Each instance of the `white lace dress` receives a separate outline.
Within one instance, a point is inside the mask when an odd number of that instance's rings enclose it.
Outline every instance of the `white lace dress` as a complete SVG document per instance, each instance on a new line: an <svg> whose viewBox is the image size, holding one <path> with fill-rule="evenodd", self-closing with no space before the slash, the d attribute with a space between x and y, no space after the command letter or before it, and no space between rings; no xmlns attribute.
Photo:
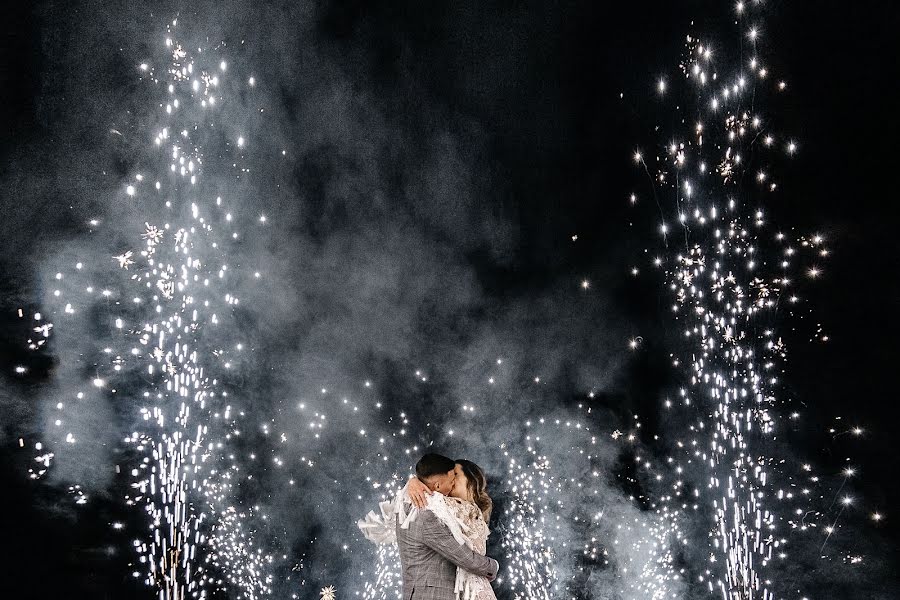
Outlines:
<svg viewBox="0 0 900 600"><path fill-rule="evenodd" d="M450 514L461 524L464 531L465 542L470 549L482 555L486 554L487 541L490 531L481 511L474 503L451 497L445 497L444 501ZM457 567L456 591L459 600L496 600L496 596L487 578L473 574Z"/></svg>
<svg viewBox="0 0 900 600"><path fill-rule="evenodd" d="M473 551L483 555L486 553L486 543L490 532L479 508L470 502L451 497L446 497L439 493L428 495L428 508L445 524L459 543L464 543ZM365 537L376 544L396 543L395 516L399 516L401 527L407 527L416 516L419 510L408 504L405 487L394 500L380 503L380 515L373 511L357 523ZM457 573L455 589L458 600L497 600L488 578L476 575L457 567Z"/></svg>

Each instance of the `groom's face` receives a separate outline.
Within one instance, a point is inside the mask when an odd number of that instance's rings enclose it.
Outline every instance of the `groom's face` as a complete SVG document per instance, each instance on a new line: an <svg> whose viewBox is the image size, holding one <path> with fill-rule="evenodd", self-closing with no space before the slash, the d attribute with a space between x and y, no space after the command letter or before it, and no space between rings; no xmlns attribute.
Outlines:
<svg viewBox="0 0 900 600"><path fill-rule="evenodd" d="M429 478L425 483L432 491L439 492L445 495L449 494L453 488L455 481L455 470L451 470L444 474L435 475Z"/></svg>

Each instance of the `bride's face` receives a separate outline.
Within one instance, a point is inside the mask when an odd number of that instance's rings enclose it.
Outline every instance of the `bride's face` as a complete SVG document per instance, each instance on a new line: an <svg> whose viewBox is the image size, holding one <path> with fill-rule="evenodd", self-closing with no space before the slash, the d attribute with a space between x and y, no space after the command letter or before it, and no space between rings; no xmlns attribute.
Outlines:
<svg viewBox="0 0 900 600"><path fill-rule="evenodd" d="M468 481L461 467L458 463L455 467L455 479L453 487L448 495L465 500L472 500L470 491L469 490Z"/></svg>

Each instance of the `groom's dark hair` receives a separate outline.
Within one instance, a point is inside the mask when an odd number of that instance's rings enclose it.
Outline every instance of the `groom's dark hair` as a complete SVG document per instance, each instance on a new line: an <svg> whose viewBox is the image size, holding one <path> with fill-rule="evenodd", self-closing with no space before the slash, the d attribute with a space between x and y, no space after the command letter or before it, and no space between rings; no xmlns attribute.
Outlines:
<svg viewBox="0 0 900 600"><path fill-rule="evenodd" d="M427 453L420 458L416 465L416 476L421 480L431 477L435 475L445 474L455 468L455 462L451 459L442 455L434 453Z"/></svg>

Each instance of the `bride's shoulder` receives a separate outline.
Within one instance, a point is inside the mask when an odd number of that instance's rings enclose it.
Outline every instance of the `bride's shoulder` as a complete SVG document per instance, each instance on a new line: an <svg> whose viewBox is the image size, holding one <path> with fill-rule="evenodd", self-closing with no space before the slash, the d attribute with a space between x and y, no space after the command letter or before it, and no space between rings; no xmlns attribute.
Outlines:
<svg viewBox="0 0 900 600"><path fill-rule="evenodd" d="M449 496L445 496L444 501L449 509L456 514L459 514L465 511L466 505L469 503L456 497Z"/></svg>
<svg viewBox="0 0 900 600"><path fill-rule="evenodd" d="M444 498L448 505L457 510L467 510L471 507L475 506L474 504L466 500L450 496Z"/></svg>
<svg viewBox="0 0 900 600"><path fill-rule="evenodd" d="M472 502L458 498L452 497L447 497L446 500L448 504L458 515L474 518L481 515L480 509Z"/></svg>

